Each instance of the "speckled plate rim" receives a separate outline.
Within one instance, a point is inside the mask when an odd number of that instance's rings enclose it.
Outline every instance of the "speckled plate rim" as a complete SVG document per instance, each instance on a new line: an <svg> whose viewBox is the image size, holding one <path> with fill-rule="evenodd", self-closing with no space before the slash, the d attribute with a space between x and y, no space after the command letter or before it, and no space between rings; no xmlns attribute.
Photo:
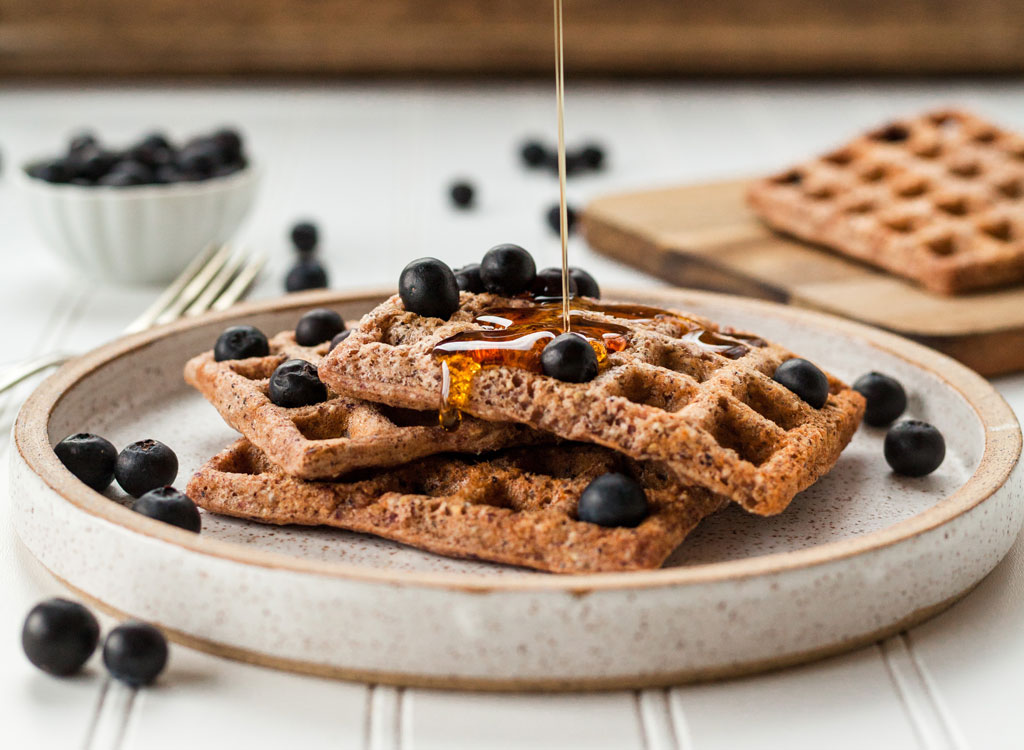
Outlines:
<svg viewBox="0 0 1024 750"><path fill-rule="evenodd" d="M262 302L244 303L226 311L202 315L115 340L68 363L42 383L25 401L13 428L14 445L22 460L57 494L81 510L132 531L196 552L250 565L360 581L445 588L473 592L556 590L579 594L598 590L686 585L749 578L830 563L904 542L942 525L977 507L1006 483L1021 454L1022 435L1016 417L1002 396L982 377L947 356L890 333L822 313L762 301L688 289L608 290L604 296L609 299L639 299L681 308L694 304L724 304L751 314L763 313L795 324L829 328L899 358L945 382L969 404L981 422L985 437L985 448L974 474L956 491L923 512L878 531L801 550L722 562L638 572L558 576L532 573L498 578L470 573L376 570L347 564L304 560L279 553L251 549L239 544L196 535L144 517L84 486L67 471L52 452L47 433L49 417L71 387L105 364L140 351L163 338L210 323L243 320L250 315L306 309L323 305L366 303L367 308L394 292L386 288L355 292L308 292Z"/></svg>

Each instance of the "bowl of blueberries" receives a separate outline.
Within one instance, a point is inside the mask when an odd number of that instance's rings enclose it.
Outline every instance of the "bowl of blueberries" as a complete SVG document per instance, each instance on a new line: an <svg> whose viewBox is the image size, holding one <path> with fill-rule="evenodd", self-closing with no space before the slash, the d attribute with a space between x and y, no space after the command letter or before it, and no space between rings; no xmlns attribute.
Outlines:
<svg viewBox="0 0 1024 750"><path fill-rule="evenodd" d="M224 128L177 144L162 133L150 133L126 148L111 148L89 132L74 136L60 156L28 161L15 177L34 223L46 243L63 259L92 277L127 283L159 283L171 280L207 245L227 241L248 213L256 193L260 175L247 156L241 134L233 128Z"/></svg>

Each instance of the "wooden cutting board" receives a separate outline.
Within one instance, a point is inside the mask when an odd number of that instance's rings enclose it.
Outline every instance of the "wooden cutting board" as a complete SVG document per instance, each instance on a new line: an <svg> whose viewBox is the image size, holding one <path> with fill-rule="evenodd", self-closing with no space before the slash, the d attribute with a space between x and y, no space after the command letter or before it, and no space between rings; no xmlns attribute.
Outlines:
<svg viewBox="0 0 1024 750"><path fill-rule="evenodd" d="M896 332L953 356L984 375L995 375L1024 370L1024 287L953 297L938 296L886 273L771 231L750 212L744 201L747 180L703 184L602 197L587 206L581 223L583 234L596 251L678 285L747 295L829 312Z"/></svg>

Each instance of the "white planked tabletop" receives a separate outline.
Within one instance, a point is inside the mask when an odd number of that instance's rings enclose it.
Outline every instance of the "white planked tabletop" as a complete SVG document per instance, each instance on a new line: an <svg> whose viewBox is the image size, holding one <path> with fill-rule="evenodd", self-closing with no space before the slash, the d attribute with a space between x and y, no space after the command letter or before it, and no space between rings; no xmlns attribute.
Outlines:
<svg viewBox="0 0 1024 750"><path fill-rule="evenodd" d="M136 693L105 681L97 656L81 677L56 681L33 669L18 645L22 620L31 604L62 589L23 549L10 527L5 489L0 493L0 748L216 748L366 748L377 750L452 748L644 748L655 750L902 748L1024 748L1024 540L968 598L928 623L884 642L818 663L754 677L666 690L557 695L460 693L333 682L257 668L173 646L169 668L157 686ZM557 265L558 243L543 219L557 195L555 179L520 168L515 151L525 135L554 135L553 86L497 83L485 86L448 84L228 87L0 87L0 269L0 369L28 355L58 348L87 349L110 339L154 298L157 289L127 289L85 280L53 259L32 231L9 178L19 160L51 151L82 125L118 142L158 126L179 137L234 122L249 134L251 151L268 172L255 212L241 234L251 246L269 251L273 259L252 296L276 296L289 259L285 236L291 221L309 215L320 223L334 288L393 285L402 266L413 257L436 254L455 265L471 261L497 242L517 242L533 250L542 265ZM566 136L570 144L591 137L608 146L609 169L570 181L569 200L576 203L605 192L760 172L817 151L881 119L935 104L964 103L1018 130L1024 130L1024 86L1020 80L949 83L824 83L568 84ZM570 246L572 263L589 268L603 285L652 286L658 282L594 256L578 238ZM449 208L445 186L458 175L470 178L479 188L479 209L462 213ZM6 487L8 427L26 390L0 398L0 485ZM1024 375L995 382L1019 415L1024 415Z"/></svg>

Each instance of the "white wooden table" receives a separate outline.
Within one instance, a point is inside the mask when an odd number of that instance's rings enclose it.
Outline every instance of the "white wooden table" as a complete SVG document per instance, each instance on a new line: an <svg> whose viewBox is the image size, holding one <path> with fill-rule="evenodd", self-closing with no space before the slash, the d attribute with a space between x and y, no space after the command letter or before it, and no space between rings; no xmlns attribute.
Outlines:
<svg viewBox="0 0 1024 750"><path fill-rule="evenodd" d="M22 618L33 602L62 590L21 547L7 520L6 492L0 489L0 748L81 748L91 728L94 748L166 748L373 748L640 748L663 749L1014 748L1024 748L1024 541L965 601L921 627L868 648L804 667L722 683L635 692L558 695L456 693L332 682L224 661L175 645L169 669L157 687L137 693L106 683L97 657L82 677L56 681L33 669L18 645ZM118 141L158 126L180 136L228 122L242 125L269 178L244 237L274 257L253 296L276 295L289 260L285 236L291 220L312 215L320 224L335 289L395 283L400 268L412 257L434 254L455 265L474 260L490 245L511 240L532 249L542 265L557 265L558 245L542 218L558 191L550 175L524 172L515 154L527 134L554 135L554 88L543 85L359 85L300 88L0 88L0 139L5 173L0 183L0 368L27 355L56 348L85 349L109 340L155 296L155 289L126 289L89 282L59 265L37 240L14 195L8 174L22 158L50 151L82 124ZM609 146L609 170L570 182L571 202L613 190L745 174L778 167L884 118L932 104L964 103L1024 131L1024 84L961 81L951 84L659 84L571 85L567 88L567 137L570 143L592 136ZM596 257L576 239L570 249L572 262L591 269L603 285L654 285L654 281ZM446 183L463 174L479 186L479 209L459 214L447 205ZM25 391L0 400L0 485L6 486L7 428ZM1024 413L1024 375L996 383L1020 415Z"/></svg>

